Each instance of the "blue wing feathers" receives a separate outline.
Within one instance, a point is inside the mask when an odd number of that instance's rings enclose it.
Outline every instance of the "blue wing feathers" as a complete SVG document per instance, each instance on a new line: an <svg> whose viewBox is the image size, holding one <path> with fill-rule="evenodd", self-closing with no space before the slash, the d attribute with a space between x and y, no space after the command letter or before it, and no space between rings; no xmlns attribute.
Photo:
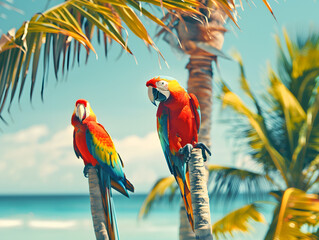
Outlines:
<svg viewBox="0 0 319 240"><path fill-rule="evenodd" d="M168 167L172 175L173 173L173 169L170 158L171 158L171 154L169 146L169 113L167 109L162 109L164 108L160 106L158 110L158 115L157 117L158 121L158 125L157 130L158 128L158 133L160 141Z"/></svg>

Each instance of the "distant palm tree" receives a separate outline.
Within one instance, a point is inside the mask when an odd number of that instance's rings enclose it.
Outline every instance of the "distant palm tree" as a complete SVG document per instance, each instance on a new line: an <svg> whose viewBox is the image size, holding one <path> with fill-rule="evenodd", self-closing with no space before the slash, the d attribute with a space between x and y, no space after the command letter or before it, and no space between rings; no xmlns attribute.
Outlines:
<svg viewBox="0 0 319 240"><path fill-rule="evenodd" d="M177 33L179 43L172 37L171 32L167 32L167 29L161 30L158 35L164 34L164 39L171 45L179 49L189 56L189 62L186 67L189 71L189 75L187 88L188 92L195 94L198 98L201 110L201 126L199 134L199 141L205 143L210 149L211 143L211 134L212 98L213 93L212 82L213 72L212 63L217 61L217 57L226 57L221 50L224 40L224 34L226 31L225 24L228 17L235 23L236 10L235 1L231 0L222 2L217 4L210 0L201 0L200 2L209 8L201 8L201 14L197 14L196 17L192 16L187 16L179 13L175 14L169 13L163 18L172 31ZM187 220L183 203L181 200L180 217L180 232L179 230L180 239L187 240L195 239L195 236ZM268 2L264 0L263 1L269 10L273 15L273 12ZM164 185L166 182L166 178L162 179ZM230 14L233 9L235 14ZM148 204L146 200L144 204Z"/></svg>
<svg viewBox="0 0 319 240"><path fill-rule="evenodd" d="M237 56L241 71L241 87L250 99L256 109L252 110L234 93L223 83L221 99L224 107L229 107L235 111L236 121L230 121L236 133L236 139L240 145L239 151L243 149L260 167L259 172L227 167L210 165L209 169L211 176L214 180L214 184L211 194L222 196L226 196L226 200L230 201L235 198L241 189L265 191L275 198L276 204L273 214L273 218L269 226L265 239L318 239L319 231L319 199L318 195L319 169L319 62L315 59L319 59L319 33L310 34L307 38L299 37L297 42L293 42L284 31L288 55L277 37L279 50L278 75L269 66L269 75L270 85L267 93L257 98L255 94L250 89L246 79L241 59ZM252 219L260 222L264 221L259 208L265 202L254 202L229 214L213 225L213 233L216 238L227 233L231 233L235 230L247 231L247 220ZM175 187L168 178L157 182L141 211L141 214L147 214L154 202L163 196L165 192L169 193L171 200L175 192Z"/></svg>
<svg viewBox="0 0 319 240"><path fill-rule="evenodd" d="M312 234L314 229L304 230L305 226L319 227L319 202L318 195L309 193L318 193L319 189L315 187L319 180L319 118L318 114L319 108L319 62L315 60L319 58L319 33L313 33L306 37L299 37L297 41L293 42L284 30L285 40L288 56L285 52L277 35L278 50L279 48L278 75L270 66L268 76L270 83L268 93L257 99L250 89L246 80L241 60L239 59L241 70L241 80L242 88L255 106L255 111L250 110L239 98L224 85L222 99L224 106L230 106L238 115L243 117L243 128L235 124L238 131L237 139L248 144L247 152L256 163L260 164L263 172L260 176L264 178L271 184L273 191L268 192L277 200L278 204L274 211L273 218L265 239L299 239L303 237L309 239L318 239ZM216 174L222 174L217 170Z"/></svg>

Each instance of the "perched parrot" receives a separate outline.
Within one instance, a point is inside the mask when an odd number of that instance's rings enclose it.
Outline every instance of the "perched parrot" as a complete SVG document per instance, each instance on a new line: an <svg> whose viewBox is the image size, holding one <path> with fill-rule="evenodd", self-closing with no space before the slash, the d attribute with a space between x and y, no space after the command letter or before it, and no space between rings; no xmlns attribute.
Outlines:
<svg viewBox="0 0 319 240"><path fill-rule="evenodd" d="M157 112L157 128L158 134L163 151L170 171L174 176L180 189L189 221L192 228L194 230L193 214L191 198L188 166L187 162L191 159L191 152L194 147L201 148L204 160L206 161L207 157L205 151L210 155L211 154L207 147L202 143L198 143L198 133L200 126L200 110L198 101L195 95L191 93L188 94L179 84L175 79L169 79L162 77L156 77L146 82L146 86L148 87L148 95L152 103L156 106L155 101L160 101Z"/></svg>
<svg viewBox="0 0 319 240"><path fill-rule="evenodd" d="M81 99L76 102L74 111L72 117L71 122L74 127L73 144L75 153L78 158L80 157L83 159L85 166L83 171L85 176L87 176L88 166L91 165L97 168L102 198L103 206L105 213L108 234L110 240L118 239L118 233L112 197L111 186L118 191L129 198L128 191L134 192L134 186L127 180L123 170L124 165L120 156L116 151L111 138L103 126L96 121L96 116L92 110L88 101Z"/></svg>

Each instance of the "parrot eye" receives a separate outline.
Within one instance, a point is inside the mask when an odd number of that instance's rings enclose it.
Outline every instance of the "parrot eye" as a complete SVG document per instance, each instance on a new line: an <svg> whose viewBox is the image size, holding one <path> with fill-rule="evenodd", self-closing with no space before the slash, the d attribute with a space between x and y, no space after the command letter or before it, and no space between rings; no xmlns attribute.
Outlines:
<svg viewBox="0 0 319 240"><path fill-rule="evenodd" d="M165 81L160 81L156 83L157 87L159 87L164 90L167 90L167 85L169 84Z"/></svg>

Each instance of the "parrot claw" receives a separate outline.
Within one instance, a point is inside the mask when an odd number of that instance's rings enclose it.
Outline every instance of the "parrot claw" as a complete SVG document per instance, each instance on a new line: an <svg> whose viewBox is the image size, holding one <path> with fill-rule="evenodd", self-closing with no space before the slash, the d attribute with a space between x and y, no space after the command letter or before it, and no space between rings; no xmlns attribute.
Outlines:
<svg viewBox="0 0 319 240"><path fill-rule="evenodd" d="M92 164L88 163L90 164L86 164L83 170L84 177L88 178L88 172L89 168L93 167Z"/></svg>
<svg viewBox="0 0 319 240"><path fill-rule="evenodd" d="M193 147L191 144L187 144L182 148L180 148L178 152L180 153L178 154L184 155L185 159L186 159L186 163L189 162L190 158L191 160L191 154Z"/></svg>
<svg viewBox="0 0 319 240"><path fill-rule="evenodd" d="M211 152L205 144L201 142L198 142L198 143L194 145L194 147L202 149L202 155L205 163L207 160L207 158L206 151L210 157L211 156Z"/></svg>

